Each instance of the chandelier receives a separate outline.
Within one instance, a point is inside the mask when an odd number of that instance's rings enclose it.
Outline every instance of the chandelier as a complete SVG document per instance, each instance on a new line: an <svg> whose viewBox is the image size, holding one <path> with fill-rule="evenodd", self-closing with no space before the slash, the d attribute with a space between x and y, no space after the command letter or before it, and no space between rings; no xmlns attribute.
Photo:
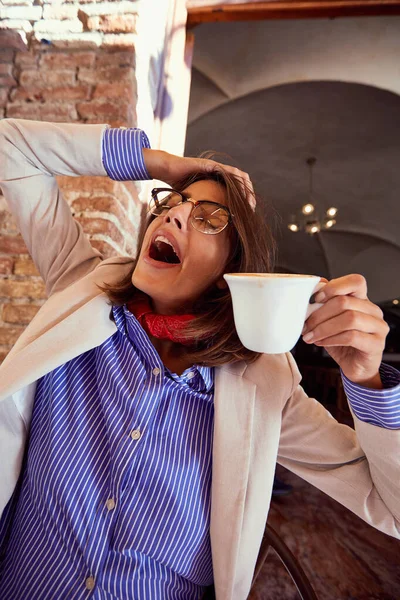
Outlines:
<svg viewBox="0 0 400 600"><path fill-rule="evenodd" d="M313 168L316 162L316 157L310 157L305 161L309 168L309 201L301 207L301 212L298 216L292 215L288 227L291 232L305 231L307 233L312 235L321 231L322 230L332 228L336 223L335 217L337 216L338 209L334 207L329 208L326 212L325 216L322 221L319 216L313 200Z"/></svg>

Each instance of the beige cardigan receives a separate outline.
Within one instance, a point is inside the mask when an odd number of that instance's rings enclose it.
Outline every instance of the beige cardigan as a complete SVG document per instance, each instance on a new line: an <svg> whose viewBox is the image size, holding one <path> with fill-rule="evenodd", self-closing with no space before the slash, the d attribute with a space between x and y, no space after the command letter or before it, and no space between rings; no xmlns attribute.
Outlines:
<svg viewBox="0 0 400 600"><path fill-rule="evenodd" d="M317 400L308 397L299 385L301 377L291 353L277 355L262 355L253 365L240 362L216 368L211 521L210 530L215 586L217 600L243 600L247 597L269 509L276 461L337 500L375 528L399 539L400 500L400 430L388 430L362 422L354 416L355 430L338 423ZM0 183L7 201L34 261L46 284L48 299L15 344L0 369L0 512L8 501L17 480L29 425L37 380L58 366L101 344L117 330L115 324L109 320L109 305L94 283L116 281L130 269L132 259L126 257L104 260L90 244L59 191L53 174L107 176L101 161L101 138L105 125L58 124L12 119L0 121Z"/></svg>

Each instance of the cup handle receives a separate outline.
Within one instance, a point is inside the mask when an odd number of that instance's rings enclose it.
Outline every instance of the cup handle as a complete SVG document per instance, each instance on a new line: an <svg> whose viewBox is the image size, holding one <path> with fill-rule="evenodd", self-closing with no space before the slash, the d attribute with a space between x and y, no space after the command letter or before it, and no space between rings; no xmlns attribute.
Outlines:
<svg viewBox="0 0 400 600"><path fill-rule="evenodd" d="M318 309L323 306L323 303L315 303L311 304L309 303L307 308L305 321L306 320L307 320L311 314L312 314ZM316 285L316 286L313 291L312 295L316 293L322 289L326 284L325 282L321 282Z"/></svg>

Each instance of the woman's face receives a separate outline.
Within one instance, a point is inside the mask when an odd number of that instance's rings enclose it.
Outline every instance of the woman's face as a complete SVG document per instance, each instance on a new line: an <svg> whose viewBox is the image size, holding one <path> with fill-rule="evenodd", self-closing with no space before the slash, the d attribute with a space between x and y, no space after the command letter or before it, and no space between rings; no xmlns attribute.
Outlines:
<svg viewBox="0 0 400 600"><path fill-rule="evenodd" d="M154 310L160 314L173 314L178 311L189 312L194 301L214 283L221 287L227 287L222 276L230 252L229 225L218 234L209 235L196 230L190 223L190 214L194 207L190 201L171 208L165 215L157 216L147 229L132 280L132 284L152 298ZM149 257L150 246L155 234L162 230L166 237L171 236L177 243L181 260L180 264L174 264L155 261ZM210 200L226 205L225 189L213 180L204 180L192 184L183 191L195 200Z"/></svg>

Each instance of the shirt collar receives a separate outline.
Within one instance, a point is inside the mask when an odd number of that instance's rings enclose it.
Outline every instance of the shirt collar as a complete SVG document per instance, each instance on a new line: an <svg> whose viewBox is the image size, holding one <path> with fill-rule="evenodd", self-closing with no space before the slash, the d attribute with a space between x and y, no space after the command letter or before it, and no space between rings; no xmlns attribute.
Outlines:
<svg viewBox="0 0 400 600"><path fill-rule="evenodd" d="M113 306L112 311L117 328L123 335L128 336L132 343L136 346L145 344L155 350L147 334L133 313L132 314L124 303L123 307L117 306ZM214 385L214 368L195 364L184 371L180 376L172 373L167 369L168 374L176 381L186 384L193 389L197 391L208 392L212 392Z"/></svg>

